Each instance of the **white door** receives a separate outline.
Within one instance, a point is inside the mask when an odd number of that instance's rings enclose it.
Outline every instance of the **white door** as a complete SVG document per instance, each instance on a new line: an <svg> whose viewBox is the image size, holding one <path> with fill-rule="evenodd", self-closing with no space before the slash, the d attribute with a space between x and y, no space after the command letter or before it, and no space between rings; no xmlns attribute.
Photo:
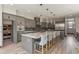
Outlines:
<svg viewBox="0 0 79 59"><path fill-rule="evenodd" d="M0 26L0 46L3 46L3 28L4 27Z"/></svg>
<svg viewBox="0 0 79 59"><path fill-rule="evenodd" d="M3 28L2 17L2 5L0 5L0 46L3 46Z"/></svg>

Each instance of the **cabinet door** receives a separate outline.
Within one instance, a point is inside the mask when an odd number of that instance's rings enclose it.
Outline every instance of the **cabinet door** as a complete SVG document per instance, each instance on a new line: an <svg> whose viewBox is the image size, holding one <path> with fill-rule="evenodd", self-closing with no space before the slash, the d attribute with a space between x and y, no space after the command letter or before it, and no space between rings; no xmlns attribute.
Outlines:
<svg viewBox="0 0 79 59"><path fill-rule="evenodd" d="M30 21L31 20L27 19L26 18L25 23L26 28L30 28L31 24L30 25Z"/></svg>
<svg viewBox="0 0 79 59"><path fill-rule="evenodd" d="M25 23L25 27L28 28L28 20L26 18Z"/></svg>
<svg viewBox="0 0 79 59"><path fill-rule="evenodd" d="M33 20L31 20L31 27L34 28L35 28L35 21Z"/></svg>
<svg viewBox="0 0 79 59"><path fill-rule="evenodd" d="M23 25L24 27L25 23L25 22L24 18L18 17L17 15L16 19L17 25Z"/></svg>
<svg viewBox="0 0 79 59"><path fill-rule="evenodd" d="M2 18L3 16L3 20L16 20L16 16L14 15L9 14L5 13L3 13Z"/></svg>
<svg viewBox="0 0 79 59"><path fill-rule="evenodd" d="M27 19L26 18L25 23L26 28L35 28L35 21L33 20Z"/></svg>
<svg viewBox="0 0 79 59"><path fill-rule="evenodd" d="M36 17L34 18L35 22L37 28L39 24L40 26L40 18Z"/></svg>
<svg viewBox="0 0 79 59"><path fill-rule="evenodd" d="M4 20L9 18L9 15L5 13L3 13L3 18Z"/></svg>

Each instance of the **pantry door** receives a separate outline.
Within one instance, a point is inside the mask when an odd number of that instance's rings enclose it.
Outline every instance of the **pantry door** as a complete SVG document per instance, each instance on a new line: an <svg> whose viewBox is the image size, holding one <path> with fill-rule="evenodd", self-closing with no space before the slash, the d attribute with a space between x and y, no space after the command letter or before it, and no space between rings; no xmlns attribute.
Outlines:
<svg viewBox="0 0 79 59"><path fill-rule="evenodd" d="M2 17L2 9L0 4L0 47L3 46L3 28Z"/></svg>
<svg viewBox="0 0 79 59"><path fill-rule="evenodd" d="M4 27L0 26L0 47L3 46L3 28Z"/></svg>

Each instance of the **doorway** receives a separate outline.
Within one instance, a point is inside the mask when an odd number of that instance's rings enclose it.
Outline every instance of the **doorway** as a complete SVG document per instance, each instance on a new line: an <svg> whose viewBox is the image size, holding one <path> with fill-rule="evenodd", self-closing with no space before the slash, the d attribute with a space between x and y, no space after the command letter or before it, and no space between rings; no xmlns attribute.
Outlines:
<svg viewBox="0 0 79 59"><path fill-rule="evenodd" d="M67 20L67 25L66 23L67 27L67 34L74 34L76 32L75 23L75 19L74 18L70 18L68 19Z"/></svg>
<svg viewBox="0 0 79 59"><path fill-rule="evenodd" d="M7 46L12 44L13 42L13 35L12 37L13 29L13 21L9 20L3 20L3 46Z"/></svg>
<svg viewBox="0 0 79 59"><path fill-rule="evenodd" d="M75 31L75 22L73 17L72 19L70 19L69 18L68 23L67 26L68 24L67 30L68 28L68 33L74 33Z"/></svg>

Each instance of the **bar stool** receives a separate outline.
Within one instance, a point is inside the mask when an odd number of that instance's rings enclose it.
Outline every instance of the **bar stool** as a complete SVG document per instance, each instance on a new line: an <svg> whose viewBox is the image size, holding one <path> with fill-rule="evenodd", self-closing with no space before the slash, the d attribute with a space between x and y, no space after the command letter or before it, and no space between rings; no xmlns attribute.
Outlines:
<svg viewBox="0 0 79 59"><path fill-rule="evenodd" d="M34 47L34 51L37 52L44 54L42 53L47 52L47 34L44 35L42 35L41 38L40 42L35 42ZM36 46L39 46L37 50Z"/></svg>
<svg viewBox="0 0 79 59"><path fill-rule="evenodd" d="M52 32L49 32L49 39L48 37L49 43L49 50L52 46L52 40L53 36L52 38Z"/></svg>
<svg viewBox="0 0 79 59"><path fill-rule="evenodd" d="M60 31L57 31L57 37L60 36Z"/></svg>
<svg viewBox="0 0 79 59"><path fill-rule="evenodd" d="M52 39L53 45L52 43L53 50L56 46L56 43L55 45L56 41L57 31L54 31L52 34L53 38L52 36L53 40Z"/></svg>
<svg viewBox="0 0 79 59"><path fill-rule="evenodd" d="M55 45L54 48L57 48L59 41L59 39L60 31L56 31L56 38L54 44Z"/></svg>
<svg viewBox="0 0 79 59"><path fill-rule="evenodd" d="M60 31L57 31L56 36L57 36L57 40L55 41L59 42L60 41L59 37L60 35Z"/></svg>
<svg viewBox="0 0 79 59"><path fill-rule="evenodd" d="M55 30L52 34L53 38L53 45L55 43L56 33L56 32Z"/></svg>

